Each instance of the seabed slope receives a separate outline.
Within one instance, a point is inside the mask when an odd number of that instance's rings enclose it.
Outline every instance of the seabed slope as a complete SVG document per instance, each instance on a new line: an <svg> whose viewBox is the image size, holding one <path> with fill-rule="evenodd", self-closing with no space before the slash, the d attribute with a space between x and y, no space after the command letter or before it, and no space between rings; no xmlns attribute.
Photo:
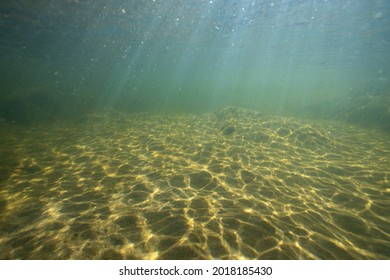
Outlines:
<svg viewBox="0 0 390 280"><path fill-rule="evenodd" d="M236 108L227 108L214 113L175 116L138 114L109 113L91 114L80 122L39 125L26 128L1 122L0 199L0 259L390 259L390 182L390 135L383 132L334 123L301 121L289 118L269 117L254 112Z"/></svg>

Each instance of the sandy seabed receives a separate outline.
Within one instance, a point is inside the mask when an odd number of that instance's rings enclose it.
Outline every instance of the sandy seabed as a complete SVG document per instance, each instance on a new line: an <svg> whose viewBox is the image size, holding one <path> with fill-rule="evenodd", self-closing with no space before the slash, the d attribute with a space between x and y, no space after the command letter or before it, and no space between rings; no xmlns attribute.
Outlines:
<svg viewBox="0 0 390 280"><path fill-rule="evenodd" d="M129 114L109 112L92 114L76 122L61 122L24 127L0 122L0 259L390 259L390 135L379 131L330 122L314 122L278 117L271 117L239 108L226 108L215 112L196 115Z"/></svg>

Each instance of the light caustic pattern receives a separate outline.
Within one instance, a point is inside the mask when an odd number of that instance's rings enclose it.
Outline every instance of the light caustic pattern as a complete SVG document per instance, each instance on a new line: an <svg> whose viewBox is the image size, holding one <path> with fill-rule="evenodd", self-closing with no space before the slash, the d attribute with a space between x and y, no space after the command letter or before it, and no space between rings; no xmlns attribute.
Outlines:
<svg viewBox="0 0 390 280"><path fill-rule="evenodd" d="M376 131L332 123L313 123L286 118L263 116L257 113L236 108L227 108L216 112L199 115L160 115L105 113L90 115L80 122L36 127L27 129L2 124L0 211L0 259L267 259L390 259L389 188L390 161L389 135Z"/></svg>

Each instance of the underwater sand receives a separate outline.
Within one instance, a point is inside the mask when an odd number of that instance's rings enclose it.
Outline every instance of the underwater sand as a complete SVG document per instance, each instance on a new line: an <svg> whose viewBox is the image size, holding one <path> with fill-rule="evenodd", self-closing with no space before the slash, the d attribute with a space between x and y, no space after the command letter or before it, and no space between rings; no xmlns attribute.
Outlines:
<svg viewBox="0 0 390 280"><path fill-rule="evenodd" d="M79 122L43 124L29 127L0 123L0 259L390 259L390 135L383 132L336 123L316 122L265 116L258 113L236 108L227 108L216 112L198 115L161 115L110 113L92 114Z"/></svg>

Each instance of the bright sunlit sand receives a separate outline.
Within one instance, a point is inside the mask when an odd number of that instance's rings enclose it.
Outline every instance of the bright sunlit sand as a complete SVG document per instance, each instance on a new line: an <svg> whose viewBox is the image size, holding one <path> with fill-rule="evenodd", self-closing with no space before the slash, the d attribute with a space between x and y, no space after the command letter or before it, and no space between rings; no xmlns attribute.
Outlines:
<svg viewBox="0 0 390 280"><path fill-rule="evenodd" d="M0 233L0 259L386 259L390 258L389 190L390 135L380 131L335 122L300 120L291 118L273 117L240 108L229 107L211 113L170 115L106 112L94 113L76 122L61 122L35 125L27 128L0 122L3 142L1 146Z"/></svg>

